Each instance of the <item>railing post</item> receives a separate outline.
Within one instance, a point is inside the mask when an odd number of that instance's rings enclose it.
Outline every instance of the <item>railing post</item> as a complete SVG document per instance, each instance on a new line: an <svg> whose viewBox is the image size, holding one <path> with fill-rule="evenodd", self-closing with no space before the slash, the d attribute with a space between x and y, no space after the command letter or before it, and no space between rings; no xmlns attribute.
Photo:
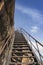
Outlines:
<svg viewBox="0 0 43 65"><path fill-rule="evenodd" d="M39 54L40 60L40 65L42 65L42 61L39 49L38 44L37 40L36 42L35 40L37 48Z"/></svg>
<svg viewBox="0 0 43 65"><path fill-rule="evenodd" d="M32 48L32 43L30 39L30 35L29 37L29 39L31 46L31 50Z"/></svg>

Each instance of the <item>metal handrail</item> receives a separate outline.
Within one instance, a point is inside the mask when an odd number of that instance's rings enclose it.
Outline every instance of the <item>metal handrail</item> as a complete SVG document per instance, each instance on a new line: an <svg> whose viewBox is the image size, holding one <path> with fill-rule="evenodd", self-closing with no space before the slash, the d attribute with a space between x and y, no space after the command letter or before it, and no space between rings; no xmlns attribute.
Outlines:
<svg viewBox="0 0 43 65"><path fill-rule="evenodd" d="M25 30L22 28L20 28L21 32L22 30L26 33L37 42L39 43L37 44L40 44L43 48L43 44L42 44L31 35Z"/></svg>
<svg viewBox="0 0 43 65"><path fill-rule="evenodd" d="M41 54L39 49L38 44L42 47L43 47L43 44L42 44L31 35L24 29L22 28L20 28L21 33L25 33L23 34L27 35L35 41L36 43L37 49L34 45L34 43L33 45L30 39L29 40L31 44L31 46L32 44L34 48L35 48L39 55L41 63L40 65L42 65L42 58L43 58L42 54Z"/></svg>

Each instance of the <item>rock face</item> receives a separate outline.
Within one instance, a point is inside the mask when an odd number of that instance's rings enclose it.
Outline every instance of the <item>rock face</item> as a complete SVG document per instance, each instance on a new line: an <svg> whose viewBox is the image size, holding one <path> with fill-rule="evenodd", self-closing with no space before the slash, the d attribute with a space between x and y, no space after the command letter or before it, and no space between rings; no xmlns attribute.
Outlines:
<svg viewBox="0 0 43 65"><path fill-rule="evenodd" d="M2 45L7 43L5 43L6 39L7 39L13 35L14 29L14 10L15 6L14 8L15 4L15 0L0 0L0 53L1 53L2 48L5 47ZM6 46L5 52L4 50L2 54L0 54L0 56L0 64L3 65L4 60L7 58L5 56L8 52L9 54L8 49ZM11 40L12 39L8 40L11 41ZM10 43L9 42L9 44L10 44ZM5 64L4 63L4 65L5 65Z"/></svg>
<svg viewBox="0 0 43 65"><path fill-rule="evenodd" d="M0 0L0 45L1 43L1 42L7 38L8 36L12 34L11 31L12 30L13 30L14 24L14 4L15 0ZM13 31L12 31L12 32L13 32Z"/></svg>

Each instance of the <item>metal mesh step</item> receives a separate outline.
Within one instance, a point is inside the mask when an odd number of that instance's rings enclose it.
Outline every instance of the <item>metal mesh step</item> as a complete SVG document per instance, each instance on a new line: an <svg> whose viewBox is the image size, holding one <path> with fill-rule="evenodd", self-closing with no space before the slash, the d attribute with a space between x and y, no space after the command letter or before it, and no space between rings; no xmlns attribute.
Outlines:
<svg viewBox="0 0 43 65"><path fill-rule="evenodd" d="M10 63L9 65L39 65L36 59L29 46L23 35L20 33L16 32L16 36L13 46L11 54L11 58Z"/></svg>

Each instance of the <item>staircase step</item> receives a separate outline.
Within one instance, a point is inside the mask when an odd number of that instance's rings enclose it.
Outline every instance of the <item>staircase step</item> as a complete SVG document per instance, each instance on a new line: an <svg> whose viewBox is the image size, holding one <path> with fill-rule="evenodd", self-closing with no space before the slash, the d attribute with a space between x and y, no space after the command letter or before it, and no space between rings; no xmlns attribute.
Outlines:
<svg viewBox="0 0 43 65"><path fill-rule="evenodd" d="M12 51L15 53L22 53L20 54L25 53L33 53L31 51L27 52L16 52Z"/></svg>
<svg viewBox="0 0 43 65"><path fill-rule="evenodd" d="M14 52L19 53L24 53L33 52L31 51L27 50L29 51L14 51L16 52L12 51L12 52L16 53Z"/></svg>
<svg viewBox="0 0 43 65"><path fill-rule="evenodd" d="M25 43L14 43L14 45L28 45Z"/></svg>
<svg viewBox="0 0 43 65"><path fill-rule="evenodd" d="M15 64L20 65L24 64L27 65L37 65L35 64L39 65L38 64L37 62L30 62L32 63L26 62L21 62L23 63L19 62L10 62L10 65L15 65L13 64L17 65Z"/></svg>
<svg viewBox="0 0 43 65"><path fill-rule="evenodd" d="M12 48L13 51L14 49L17 50L19 49L24 50L29 50L29 48Z"/></svg>
<svg viewBox="0 0 43 65"><path fill-rule="evenodd" d="M13 48L17 48L21 47L19 48L26 47L24 48L28 47L29 49L29 46L13 46Z"/></svg>
<svg viewBox="0 0 43 65"><path fill-rule="evenodd" d="M12 47L15 48L28 48L29 50L29 47L22 47L18 46L16 47Z"/></svg>
<svg viewBox="0 0 43 65"><path fill-rule="evenodd" d="M22 47L26 46L27 47L29 45L12 45L15 47L16 46L21 46L19 47L23 46Z"/></svg>
<svg viewBox="0 0 43 65"><path fill-rule="evenodd" d="M18 43L20 44L15 43L14 45L28 45L25 43L26 44Z"/></svg>
<svg viewBox="0 0 43 65"><path fill-rule="evenodd" d="M11 58L35 58L35 56L11 56Z"/></svg>
<svg viewBox="0 0 43 65"><path fill-rule="evenodd" d="M28 43L25 41L15 41L14 44L17 43Z"/></svg>

